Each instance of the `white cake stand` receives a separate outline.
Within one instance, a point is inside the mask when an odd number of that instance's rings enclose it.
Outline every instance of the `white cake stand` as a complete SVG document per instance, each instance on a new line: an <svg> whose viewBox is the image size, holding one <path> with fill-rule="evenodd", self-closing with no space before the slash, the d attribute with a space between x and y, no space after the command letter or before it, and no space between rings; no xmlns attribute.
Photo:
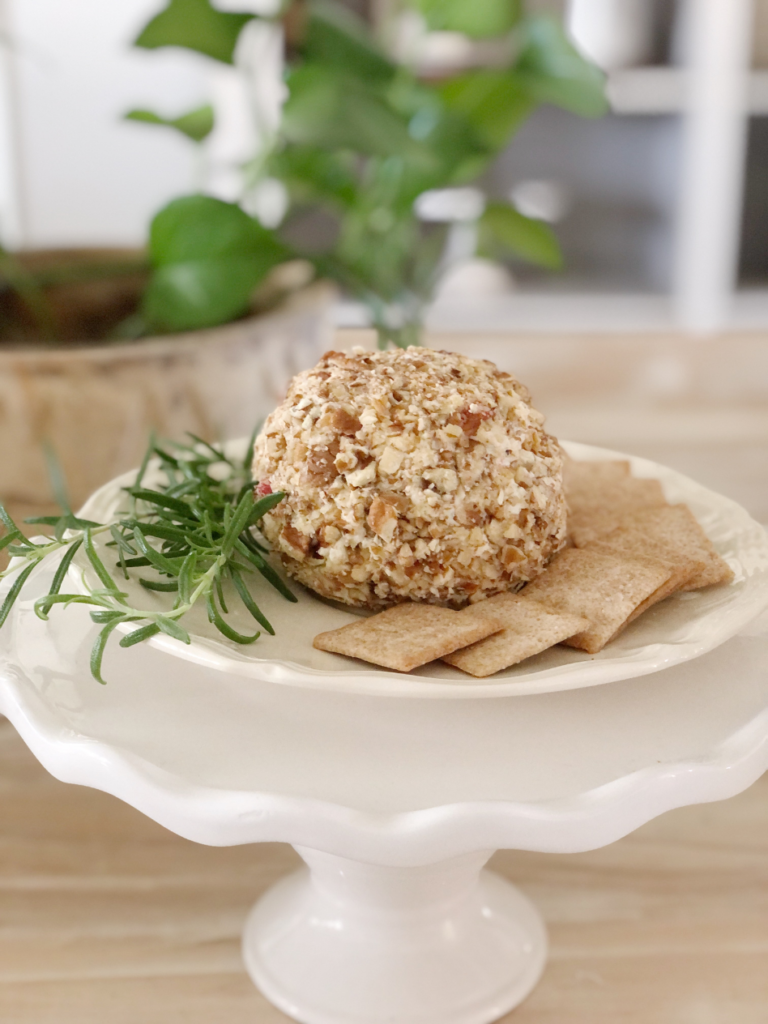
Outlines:
<svg viewBox="0 0 768 1024"><path fill-rule="evenodd" d="M546 961L546 935L540 916L528 900L509 883L482 869L494 849L505 848L567 853L602 847L673 807L729 797L750 786L768 767L768 619L697 660L652 675L588 689L485 700L421 700L287 687L222 673L144 645L106 655L107 687L100 687L90 677L87 657L94 629L82 607L54 614L47 625L33 616L32 600L47 588L51 570L42 566L0 636L0 705L39 760L56 778L108 791L189 840L216 846L277 840L295 845L308 867L270 889L247 919L244 958L252 978L274 1004L305 1024L486 1024L512 1009L533 989Z"/></svg>

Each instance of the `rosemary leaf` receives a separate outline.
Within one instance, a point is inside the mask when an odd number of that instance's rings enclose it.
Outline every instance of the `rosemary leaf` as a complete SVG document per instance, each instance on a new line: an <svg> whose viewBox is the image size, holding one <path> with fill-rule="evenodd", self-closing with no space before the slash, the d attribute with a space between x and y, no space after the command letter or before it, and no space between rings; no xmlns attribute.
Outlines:
<svg viewBox="0 0 768 1024"><path fill-rule="evenodd" d="M253 618L257 620L270 635L275 635L274 629L258 607L247 588L238 569L234 564L230 564L229 571L234 585L244 605Z"/></svg>
<svg viewBox="0 0 768 1024"><path fill-rule="evenodd" d="M191 551L184 560L180 569L178 579L178 587L179 601L183 604L189 604L191 600L193 580L198 556L196 551Z"/></svg>
<svg viewBox="0 0 768 1024"><path fill-rule="evenodd" d="M160 630L170 636L188 645L191 644L191 639L188 633L174 620L164 616L157 618L156 623Z"/></svg>
<svg viewBox="0 0 768 1024"><path fill-rule="evenodd" d="M141 627L131 632L120 640L120 647L127 648L143 641L159 633L161 628L154 622Z"/></svg>
<svg viewBox="0 0 768 1024"><path fill-rule="evenodd" d="M181 620L197 602L205 602L211 623L223 636L239 644L252 644L261 633L241 634L229 624L223 582L228 576L233 582L232 600L243 607L269 634L275 632L248 587L246 576L261 583L260 577L290 601L296 600L276 571L264 559L265 550L251 533L263 515L283 499L282 493L255 498L250 469L251 451L242 460L229 457L224 449L193 437L189 445L172 442L173 452L151 440L134 485L125 489L129 507L103 525L78 517L66 506L61 516L37 517L36 524L51 529L54 535L34 541L26 538L6 510L0 506L0 522L7 532L0 540L0 546L23 562L0 576L13 578L0 613L1 626L33 569L47 556L60 558L48 593L35 601L35 614L46 620L53 607L75 604L89 605L91 618L100 628L91 654L91 670L96 679L103 684L102 660L110 635L121 623L137 623L137 627L120 639L120 647L128 647L163 632L187 644L192 640ZM61 593L70 567L79 550L83 550L99 582L86 593ZM120 586L121 577L159 595L174 595L167 609L133 607L134 600ZM107 545L117 555L117 565L106 565L97 549L96 536L108 533ZM133 570L153 567L164 578L148 579ZM55 483L61 500L67 500L62 478Z"/></svg>
<svg viewBox="0 0 768 1024"><path fill-rule="evenodd" d="M91 673L98 683L106 686L106 682L102 677L101 673L103 657L107 642L111 633L120 623L121 619L116 619L106 624L99 633L93 646L90 658L90 667Z"/></svg>
<svg viewBox="0 0 768 1024"><path fill-rule="evenodd" d="M225 622L215 605L213 595L209 594L206 600L209 620L224 636L236 643L243 645L247 645L253 643L261 634L258 632L251 636L244 635L237 632Z"/></svg>
<svg viewBox="0 0 768 1024"><path fill-rule="evenodd" d="M89 528L84 531L83 543L84 549L93 568L106 589L115 592L119 590L117 585L98 555L93 544L91 529Z"/></svg>
<svg viewBox="0 0 768 1024"><path fill-rule="evenodd" d="M36 566L37 562L33 562L21 570L15 579L4 600L0 610L0 627L4 624L16 599L20 593L26 581Z"/></svg>
<svg viewBox="0 0 768 1024"><path fill-rule="evenodd" d="M70 545L64 555L59 565L53 578L49 592L49 596L58 594L73 559L75 555L82 545L82 537Z"/></svg>
<svg viewBox="0 0 768 1024"><path fill-rule="evenodd" d="M139 578L138 582L147 590L161 592L176 592L178 589L178 583L175 581L166 583L157 581L148 580L144 578Z"/></svg>

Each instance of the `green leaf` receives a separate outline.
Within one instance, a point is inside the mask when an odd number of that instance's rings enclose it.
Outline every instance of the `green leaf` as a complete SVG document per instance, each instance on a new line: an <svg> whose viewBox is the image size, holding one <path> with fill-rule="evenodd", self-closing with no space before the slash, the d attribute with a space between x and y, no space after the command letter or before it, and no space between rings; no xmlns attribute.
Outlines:
<svg viewBox="0 0 768 1024"><path fill-rule="evenodd" d="M246 524L247 527L253 526L269 511L281 502L285 496L285 492L276 492L262 497L254 503L249 517Z"/></svg>
<svg viewBox="0 0 768 1024"><path fill-rule="evenodd" d="M235 541L249 524L254 507L254 497L250 490L244 494L235 511L221 544L222 554L228 558L232 551ZM277 501L282 500L282 493ZM262 502L268 499L261 499ZM273 498L272 494L268 498Z"/></svg>
<svg viewBox="0 0 768 1024"><path fill-rule="evenodd" d="M46 621L51 608L57 604L62 604L66 607L72 604L79 604L103 606L104 602L101 598L94 596L86 595L48 594L37 599L34 604L34 610L36 615L43 620Z"/></svg>
<svg viewBox="0 0 768 1024"><path fill-rule="evenodd" d="M100 580L106 589L112 592L117 596L119 593L119 588L97 553L94 545L90 529L86 529L83 540L84 549L92 566Z"/></svg>
<svg viewBox="0 0 768 1024"><path fill-rule="evenodd" d="M523 6L521 0L416 0L415 5L424 16L428 27L433 30L460 32L473 38L484 38L504 35L512 30L521 19Z"/></svg>
<svg viewBox="0 0 768 1024"><path fill-rule="evenodd" d="M221 609L224 614L228 614L228 608L225 599L221 575L218 572L214 581L216 593Z"/></svg>
<svg viewBox="0 0 768 1024"><path fill-rule="evenodd" d="M241 634L236 631L224 621L215 605L213 594L207 596L206 602L209 620L224 636L236 643L243 645L247 645L253 643L260 636L260 632L250 635Z"/></svg>
<svg viewBox="0 0 768 1024"><path fill-rule="evenodd" d="M516 64L516 70L532 99L539 103L550 103L584 117L599 117L608 112L609 107L605 93L606 76L599 68L584 58L568 39L561 24L553 17L541 16L527 19L525 25L525 42Z"/></svg>
<svg viewBox="0 0 768 1024"><path fill-rule="evenodd" d="M166 118L146 109L133 109L125 115L125 119L148 124L169 127L179 132L195 142L202 142L213 130L215 121L213 109L209 104L198 108L176 118Z"/></svg>
<svg viewBox="0 0 768 1024"><path fill-rule="evenodd" d="M102 525L94 521L81 519L72 515L66 516L38 516L25 518L24 522L28 524L36 524L54 526L61 524L67 529L83 530L89 527L96 527Z"/></svg>
<svg viewBox="0 0 768 1024"><path fill-rule="evenodd" d="M237 592L246 608L249 612L264 628L271 635L275 635L274 629L268 620L258 607L242 578L241 574L235 566L230 565L230 572L233 583Z"/></svg>
<svg viewBox="0 0 768 1024"><path fill-rule="evenodd" d="M445 104L451 109L464 115L472 125L479 138L493 150L498 150L505 146L513 134L534 109L535 103L526 84L515 71L483 69L463 74L449 80L440 88L440 94Z"/></svg>
<svg viewBox="0 0 768 1024"><path fill-rule="evenodd" d="M139 584L148 590L159 592L178 592L178 583L175 581L166 583L162 582L147 580L143 578L139 578Z"/></svg>
<svg viewBox="0 0 768 1024"><path fill-rule="evenodd" d="M196 552L192 551L186 557L179 571L178 584L179 601L183 604L187 604L190 602L193 588L193 580L198 556Z"/></svg>
<svg viewBox="0 0 768 1024"><path fill-rule="evenodd" d="M125 616L123 612L103 608L94 610L90 612L90 617L93 622L97 624L103 625L118 619L125 622Z"/></svg>
<svg viewBox="0 0 768 1024"><path fill-rule="evenodd" d="M1 551L10 545L23 538L20 533L11 533L0 539L0 551Z"/></svg>
<svg viewBox="0 0 768 1024"><path fill-rule="evenodd" d="M409 134L407 120L394 111L381 95L361 80L349 75L342 69L320 65L306 65L291 72L288 77L289 96L283 108L282 133L290 142L330 150L347 149L353 152L381 156L398 155L419 158L420 151Z"/></svg>
<svg viewBox="0 0 768 1024"><path fill-rule="evenodd" d="M7 511L2 503L0 501L0 520L9 532L20 535L22 534L15 522Z"/></svg>
<svg viewBox="0 0 768 1024"><path fill-rule="evenodd" d="M37 563L33 562L20 571L16 577L6 596L0 609L0 627L4 624L15 601L29 576L36 566Z"/></svg>
<svg viewBox="0 0 768 1024"><path fill-rule="evenodd" d="M140 528L135 524L133 531L133 535L136 542L143 555L149 560L151 564L161 572L175 577L178 570L178 566L152 547L145 538Z"/></svg>
<svg viewBox="0 0 768 1024"><path fill-rule="evenodd" d="M144 296L143 314L157 329L171 331L192 330L227 322L247 312L253 291L270 270L290 256L289 250L271 232L260 225L236 205L210 197L198 195L174 200L153 219L150 235L150 256L156 269Z"/></svg>
<svg viewBox="0 0 768 1024"><path fill-rule="evenodd" d="M117 626L122 619L115 619L105 625L98 635L92 649L90 659L90 667L91 673L98 683L106 686L106 682L102 677L101 672L103 656L108 639L112 632Z"/></svg>
<svg viewBox="0 0 768 1024"><path fill-rule="evenodd" d="M245 544L239 539L235 544L235 549L252 564L284 598L293 603L297 603L298 599L291 591L272 566L267 563L257 554L249 550Z"/></svg>
<svg viewBox="0 0 768 1024"><path fill-rule="evenodd" d="M143 308L148 319L158 331L180 332L209 328L238 319L247 313L254 288L266 273L259 261L236 259L204 261L161 268L155 274L144 295Z"/></svg>
<svg viewBox="0 0 768 1024"><path fill-rule="evenodd" d="M153 219L150 230L149 253L154 267L236 256L257 257L266 250L281 258L285 256L284 250L273 234L248 215L236 203L230 203L208 196L197 194L176 199L163 208Z"/></svg>
<svg viewBox="0 0 768 1024"><path fill-rule="evenodd" d="M337 69L342 68L350 75L357 77L369 85L385 85L396 75L396 68L379 47L365 23L352 12L337 3L315 2L311 7L303 49L304 56L309 62L323 64Z"/></svg>
<svg viewBox="0 0 768 1024"><path fill-rule="evenodd" d="M190 504L156 490L147 488L135 488L133 487L128 489L129 493L137 500L142 500L154 506L158 506L162 508L167 508L178 513L183 517L192 518L192 510Z"/></svg>
<svg viewBox="0 0 768 1024"><path fill-rule="evenodd" d="M24 539L17 544L12 543L7 545L7 552L12 557L26 557L32 555L38 545L31 544Z"/></svg>
<svg viewBox="0 0 768 1024"><path fill-rule="evenodd" d="M188 529L183 529L157 524L142 523L142 533L146 536L154 537L172 542L187 544L194 534Z"/></svg>
<svg viewBox="0 0 768 1024"><path fill-rule="evenodd" d="M161 631L165 633L169 636L182 642L188 645L191 643L191 639L187 631L182 628L176 621L167 617L163 616L157 618L156 623Z"/></svg>
<svg viewBox="0 0 768 1024"><path fill-rule="evenodd" d="M122 648L127 648L132 646L159 633L161 628L155 623L151 623L135 630L122 638L119 643Z"/></svg>
<svg viewBox="0 0 768 1024"><path fill-rule="evenodd" d="M480 235L478 251L481 255L495 257L506 250L512 252L530 262L552 269L559 269L562 265L562 257L558 241L551 228L542 221L526 217L510 205L496 202L488 204L480 220Z"/></svg>
<svg viewBox="0 0 768 1024"><path fill-rule="evenodd" d="M288 145L273 154L269 162L270 173L279 178L290 190L293 200L298 203L322 200L329 201L343 208L348 207L354 203L357 190L354 159L351 154L333 153L310 146L298 145Z"/></svg>
<svg viewBox="0 0 768 1024"><path fill-rule="evenodd" d="M49 591L49 596L55 595L59 594L61 587L74 557L82 544L82 539L79 539L70 545L60 562L52 581Z"/></svg>
<svg viewBox="0 0 768 1024"><path fill-rule="evenodd" d="M169 46L177 46L195 51L227 64L232 64L236 45L243 26L256 17L251 13L235 13L219 11L206 0L170 0L166 8L153 18L145 27L135 41L137 47L152 49Z"/></svg>

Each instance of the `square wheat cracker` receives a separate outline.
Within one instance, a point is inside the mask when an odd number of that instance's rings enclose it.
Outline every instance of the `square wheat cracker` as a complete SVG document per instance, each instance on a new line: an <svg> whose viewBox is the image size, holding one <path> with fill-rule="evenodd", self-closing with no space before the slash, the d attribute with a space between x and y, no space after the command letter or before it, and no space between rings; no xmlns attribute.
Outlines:
<svg viewBox="0 0 768 1024"><path fill-rule="evenodd" d="M547 609L544 605L520 595L500 595L507 599L504 623L505 628L491 636L443 657L445 662L475 677L483 678L509 667L545 650L579 632L586 630L590 624L588 620L580 616ZM499 599L493 598L474 607L482 609L482 605Z"/></svg>
<svg viewBox="0 0 768 1024"><path fill-rule="evenodd" d="M579 461L566 456L563 467L563 482L567 497L572 494L577 495L583 492L588 493L595 486L631 477L630 464L628 460L616 461Z"/></svg>
<svg viewBox="0 0 768 1024"><path fill-rule="evenodd" d="M464 611L455 611L437 606L410 602L402 604L315 637L313 644L315 648L355 658L402 672L409 671L486 637L501 628L498 616L490 614L481 615L473 611L475 605Z"/></svg>
<svg viewBox="0 0 768 1024"><path fill-rule="evenodd" d="M691 578L681 585L682 590L689 591L712 585L728 583L733 580L733 571L715 549L711 541L690 509L684 503L664 507L640 509L625 518L623 525L636 528L652 539L661 554L662 545L680 557L684 556L699 564L699 571L692 574Z"/></svg>
<svg viewBox="0 0 768 1024"><path fill-rule="evenodd" d="M625 520L623 524L604 536L588 545L589 550L607 551L630 558L651 557L669 567L670 578L631 614L629 621L633 620L653 605L665 599L686 586L706 568L705 560L695 557L696 552L689 547L670 545L663 529L654 527L653 523L641 527L642 518L632 522ZM658 512L672 511L673 506L666 506Z"/></svg>
<svg viewBox="0 0 768 1024"><path fill-rule="evenodd" d="M629 477L625 479L597 481L590 490L569 493L567 498L569 511L568 526L569 534L577 547L582 547L611 531L621 524L624 518L641 508L663 506L667 504L661 485L656 479Z"/></svg>
<svg viewBox="0 0 768 1024"><path fill-rule="evenodd" d="M669 580L671 573L669 566L650 558L632 559L613 553L584 548L567 548L559 553L540 576L525 587L522 593L552 609L588 618L590 627L565 641L568 645L583 649L590 653L597 653L626 626L633 612Z"/></svg>

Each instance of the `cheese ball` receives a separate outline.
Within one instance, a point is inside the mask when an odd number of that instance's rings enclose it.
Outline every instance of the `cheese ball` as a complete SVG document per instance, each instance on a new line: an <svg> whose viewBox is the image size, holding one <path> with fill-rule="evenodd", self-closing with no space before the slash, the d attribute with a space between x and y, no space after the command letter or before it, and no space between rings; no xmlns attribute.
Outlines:
<svg viewBox="0 0 768 1024"><path fill-rule="evenodd" d="M557 441L543 430L543 416L531 406L528 391L513 377L488 362L446 352L414 347L402 351L327 353L315 368L295 376L281 405L268 417L255 445L253 469L258 495L282 491L286 498L263 518L262 532L279 555L288 574L324 598L373 609L408 600L459 606L516 588L537 576L566 540L566 509L562 481L562 454Z"/></svg>

